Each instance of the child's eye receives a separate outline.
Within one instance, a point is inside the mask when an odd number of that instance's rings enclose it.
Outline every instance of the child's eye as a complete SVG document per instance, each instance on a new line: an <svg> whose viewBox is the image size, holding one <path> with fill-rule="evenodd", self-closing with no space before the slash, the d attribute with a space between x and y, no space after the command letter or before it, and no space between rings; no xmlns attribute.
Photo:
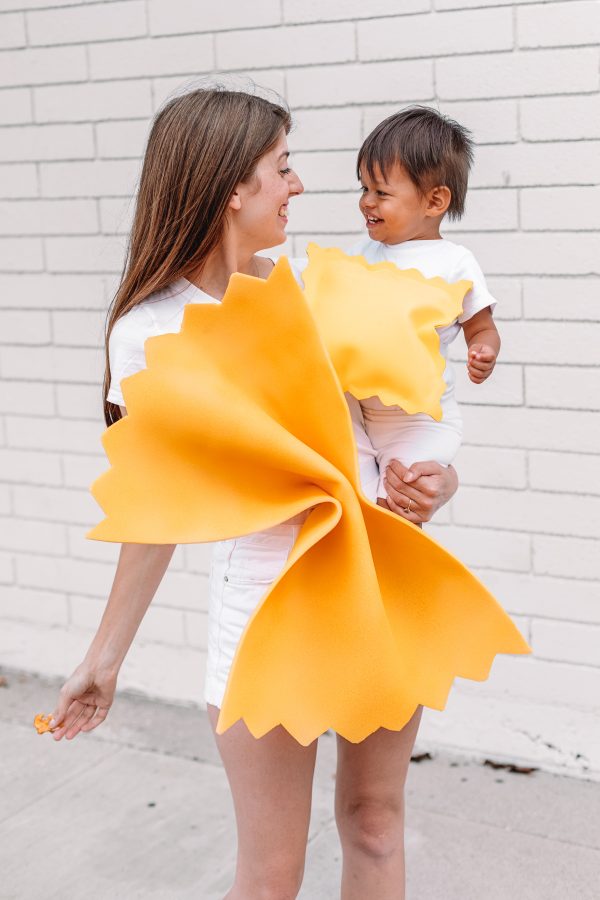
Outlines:
<svg viewBox="0 0 600 900"><path fill-rule="evenodd" d="M368 190L367 186L361 185L359 189L360 192L362 193L366 193Z"/></svg>
<svg viewBox="0 0 600 900"><path fill-rule="evenodd" d="M383 197L384 196L388 196L388 194L386 192L379 190L377 192L378 195Z"/></svg>

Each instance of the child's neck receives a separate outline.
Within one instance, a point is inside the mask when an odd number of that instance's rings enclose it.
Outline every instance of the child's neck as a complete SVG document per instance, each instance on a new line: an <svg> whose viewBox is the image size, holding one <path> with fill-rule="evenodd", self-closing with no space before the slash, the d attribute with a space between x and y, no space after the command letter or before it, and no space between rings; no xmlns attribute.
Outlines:
<svg viewBox="0 0 600 900"><path fill-rule="evenodd" d="M390 240L386 242L386 246L395 246L410 241L443 240L439 230L439 226L436 222L435 227L425 227L407 235L400 236L395 240Z"/></svg>

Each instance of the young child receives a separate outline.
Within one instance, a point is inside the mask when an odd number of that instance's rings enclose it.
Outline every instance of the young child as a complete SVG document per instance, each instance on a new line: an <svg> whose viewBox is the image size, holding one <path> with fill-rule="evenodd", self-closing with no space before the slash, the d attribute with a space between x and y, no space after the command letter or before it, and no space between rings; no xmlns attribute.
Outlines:
<svg viewBox="0 0 600 900"><path fill-rule="evenodd" d="M361 183L360 207L369 234L349 251L351 255L363 255L368 262L391 261L402 269L416 268L427 278L438 276L451 283L463 279L472 281L473 287L465 297L461 316L451 325L438 329L441 353L447 359L450 344L462 328L468 347L467 371L471 381L479 385L491 375L500 347L500 338L492 317L495 300L488 291L483 274L472 253L464 247L441 237L440 227L444 218L459 219L463 214L470 166L473 158L472 143L467 129L431 108L415 106L392 115L379 124L365 140L358 154L357 173ZM367 433L376 452L380 473L377 503L387 507L386 470L392 459L399 459L406 467L418 460L433 460L446 466L452 462L460 446L462 435L462 422L455 396L452 366L446 365L444 377L447 387L441 401L443 415L439 423L426 414L407 414L399 407L384 406L377 396L360 401Z"/></svg>

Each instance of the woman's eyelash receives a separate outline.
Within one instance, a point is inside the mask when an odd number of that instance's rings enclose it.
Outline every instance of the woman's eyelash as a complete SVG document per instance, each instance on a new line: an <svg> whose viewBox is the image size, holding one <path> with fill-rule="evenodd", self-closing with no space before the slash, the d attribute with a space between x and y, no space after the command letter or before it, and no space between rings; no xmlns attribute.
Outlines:
<svg viewBox="0 0 600 900"><path fill-rule="evenodd" d="M282 175L286 175L290 173L291 171L291 167L287 167L287 168L280 170L280 172Z"/></svg>

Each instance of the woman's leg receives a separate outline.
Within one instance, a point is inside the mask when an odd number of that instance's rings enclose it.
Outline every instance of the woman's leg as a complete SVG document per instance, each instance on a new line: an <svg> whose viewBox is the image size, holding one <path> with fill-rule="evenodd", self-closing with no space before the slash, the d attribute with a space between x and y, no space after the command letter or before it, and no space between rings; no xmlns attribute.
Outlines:
<svg viewBox="0 0 600 900"><path fill-rule="evenodd" d="M251 735L243 722L238 722L223 734L215 737L232 792L238 831L238 852L235 882L225 900L293 900L298 894L302 880L311 806L312 788L317 742L305 747L299 744L280 725L258 740ZM219 712L215 706L208 705L209 716L214 732Z"/></svg>
<svg viewBox="0 0 600 900"><path fill-rule="evenodd" d="M402 900L405 896L404 829L404 785L422 711L420 706L407 725L399 732L380 729L360 743L354 744L338 736L338 759L336 789L336 818L343 851L342 900L364 900L371 897L380 900Z"/></svg>

